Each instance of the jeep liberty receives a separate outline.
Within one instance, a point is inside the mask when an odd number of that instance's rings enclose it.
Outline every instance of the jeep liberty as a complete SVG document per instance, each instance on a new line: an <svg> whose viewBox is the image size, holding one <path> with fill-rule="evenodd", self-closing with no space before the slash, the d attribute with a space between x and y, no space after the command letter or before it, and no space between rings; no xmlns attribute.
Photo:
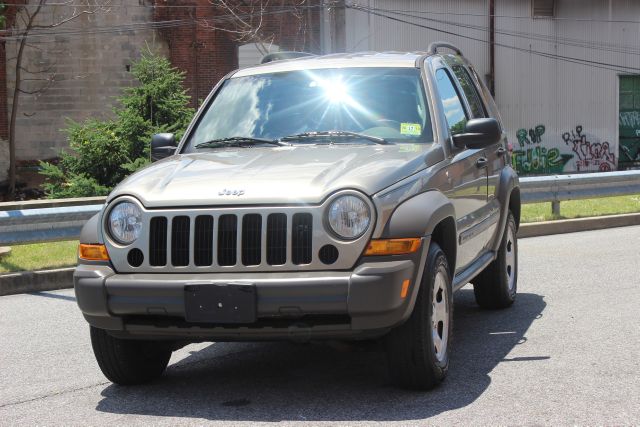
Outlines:
<svg viewBox="0 0 640 427"><path fill-rule="evenodd" d="M81 232L78 266L73 277L77 302L90 327L91 342L99 366L107 378L117 384L139 384L161 377L173 351L189 343L213 341L304 340L383 340L392 381L405 388L430 389L445 378L450 360L454 292L472 282L477 303L484 308L505 308L515 301L517 285L517 232L520 214L519 179L510 165L506 136L497 108L486 86L459 50L448 43L435 42L423 53L358 53L318 56L297 54L271 55L264 64L234 71L215 85L178 144L172 134L156 134L151 141L153 164L128 177L110 193L101 212L89 220Z"/></svg>

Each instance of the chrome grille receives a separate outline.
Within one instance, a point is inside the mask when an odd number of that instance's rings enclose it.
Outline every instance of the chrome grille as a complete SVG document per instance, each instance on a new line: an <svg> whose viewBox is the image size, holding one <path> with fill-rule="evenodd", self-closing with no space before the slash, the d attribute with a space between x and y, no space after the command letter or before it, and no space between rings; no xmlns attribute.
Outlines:
<svg viewBox="0 0 640 427"><path fill-rule="evenodd" d="M287 263L287 214L275 213L266 216L266 244L263 249L263 214L245 214L242 218L241 232L238 226L238 216L231 214L219 215L216 226L212 215L199 215L195 217L193 231L191 227L191 220L189 216L174 216L171 222L171 239L170 243L171 265L179 267L188 266L190 262L190 253L193 249L193 264L200 267L213 265L214 249L217 255L217 266L236 266L240 254L242 266L257 266L263 262L263 251L266 251L266 263L270 265L282 265ZM312 262L313 246L313 216L309 213L297 213L292 216L290 240L291 250L291 263L298 265L304 265ZM166 266L168 223L167 217L152 217L150 221L149 248L149 264L153 266ZM214 243L214 228L217 228L216 240ZM239 234L241 243L238 249ZM195 235L191 238L192 231Z"/></svg>

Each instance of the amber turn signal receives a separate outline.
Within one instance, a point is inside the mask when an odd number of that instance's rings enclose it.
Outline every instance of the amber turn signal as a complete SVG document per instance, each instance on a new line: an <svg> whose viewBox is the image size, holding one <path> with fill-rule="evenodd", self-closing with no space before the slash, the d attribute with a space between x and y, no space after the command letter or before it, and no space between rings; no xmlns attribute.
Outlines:
<svg viewBox="0 0 640 427"><path fill-rule="evenodd" d="M401 291L401 298L406 298L406 296L407 296L410 283L410 281L411 280L407 279L403 281Z"/></svg>
<svg viewBox="0 0 640 427"><path fill-rule="evenodd" d="M413 253L419 250L421 243L421 238L403 238L401 239L387 239L371 240L365 252L365 256L378 255L396 255Z"/></svg>
<svg viewBox="0 0 640 427"><path fill-rule="evenodd" d="M109 256L106 248L104 245L96 244L79 244L79 258L86 260L93 261L109 261Z"/></svg>

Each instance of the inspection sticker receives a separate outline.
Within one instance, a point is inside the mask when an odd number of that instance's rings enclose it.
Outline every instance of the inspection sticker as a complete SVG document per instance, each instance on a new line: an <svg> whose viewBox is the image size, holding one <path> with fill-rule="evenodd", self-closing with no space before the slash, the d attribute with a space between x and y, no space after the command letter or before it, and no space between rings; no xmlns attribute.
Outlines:
<svg viewBox="0 0 640 427"><path fill-rule="evenodd" d="M401 134L405 135L409 135L420 136L421 134L421 125L416 123L401 123L401 127L400 130Z"/></svg>

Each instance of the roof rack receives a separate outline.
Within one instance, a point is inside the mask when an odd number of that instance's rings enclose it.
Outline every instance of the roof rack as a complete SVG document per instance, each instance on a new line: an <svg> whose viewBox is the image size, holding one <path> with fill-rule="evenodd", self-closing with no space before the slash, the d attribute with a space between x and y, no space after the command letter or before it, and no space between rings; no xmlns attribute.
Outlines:
<svg viewBox="0 0 640 427"><path fill-rule="evenodd" d="M285 51L276 52L270 53L264 56L261 61L261 64L265 64L270 62L289 59L293 59L303 57L312 56L316 56L307 52Z"/></svg>
<svg viewBox="0 0 640 427"><path fill-rule="evenodd" d="M462 52L459 48L452 44L447 42L439 41L435 41L437 42L432 42L428 47L428 53L430 54L434 54L438 53L438 48L447 48L452 50L456 52L458 55L463 56Z"/></svg>

